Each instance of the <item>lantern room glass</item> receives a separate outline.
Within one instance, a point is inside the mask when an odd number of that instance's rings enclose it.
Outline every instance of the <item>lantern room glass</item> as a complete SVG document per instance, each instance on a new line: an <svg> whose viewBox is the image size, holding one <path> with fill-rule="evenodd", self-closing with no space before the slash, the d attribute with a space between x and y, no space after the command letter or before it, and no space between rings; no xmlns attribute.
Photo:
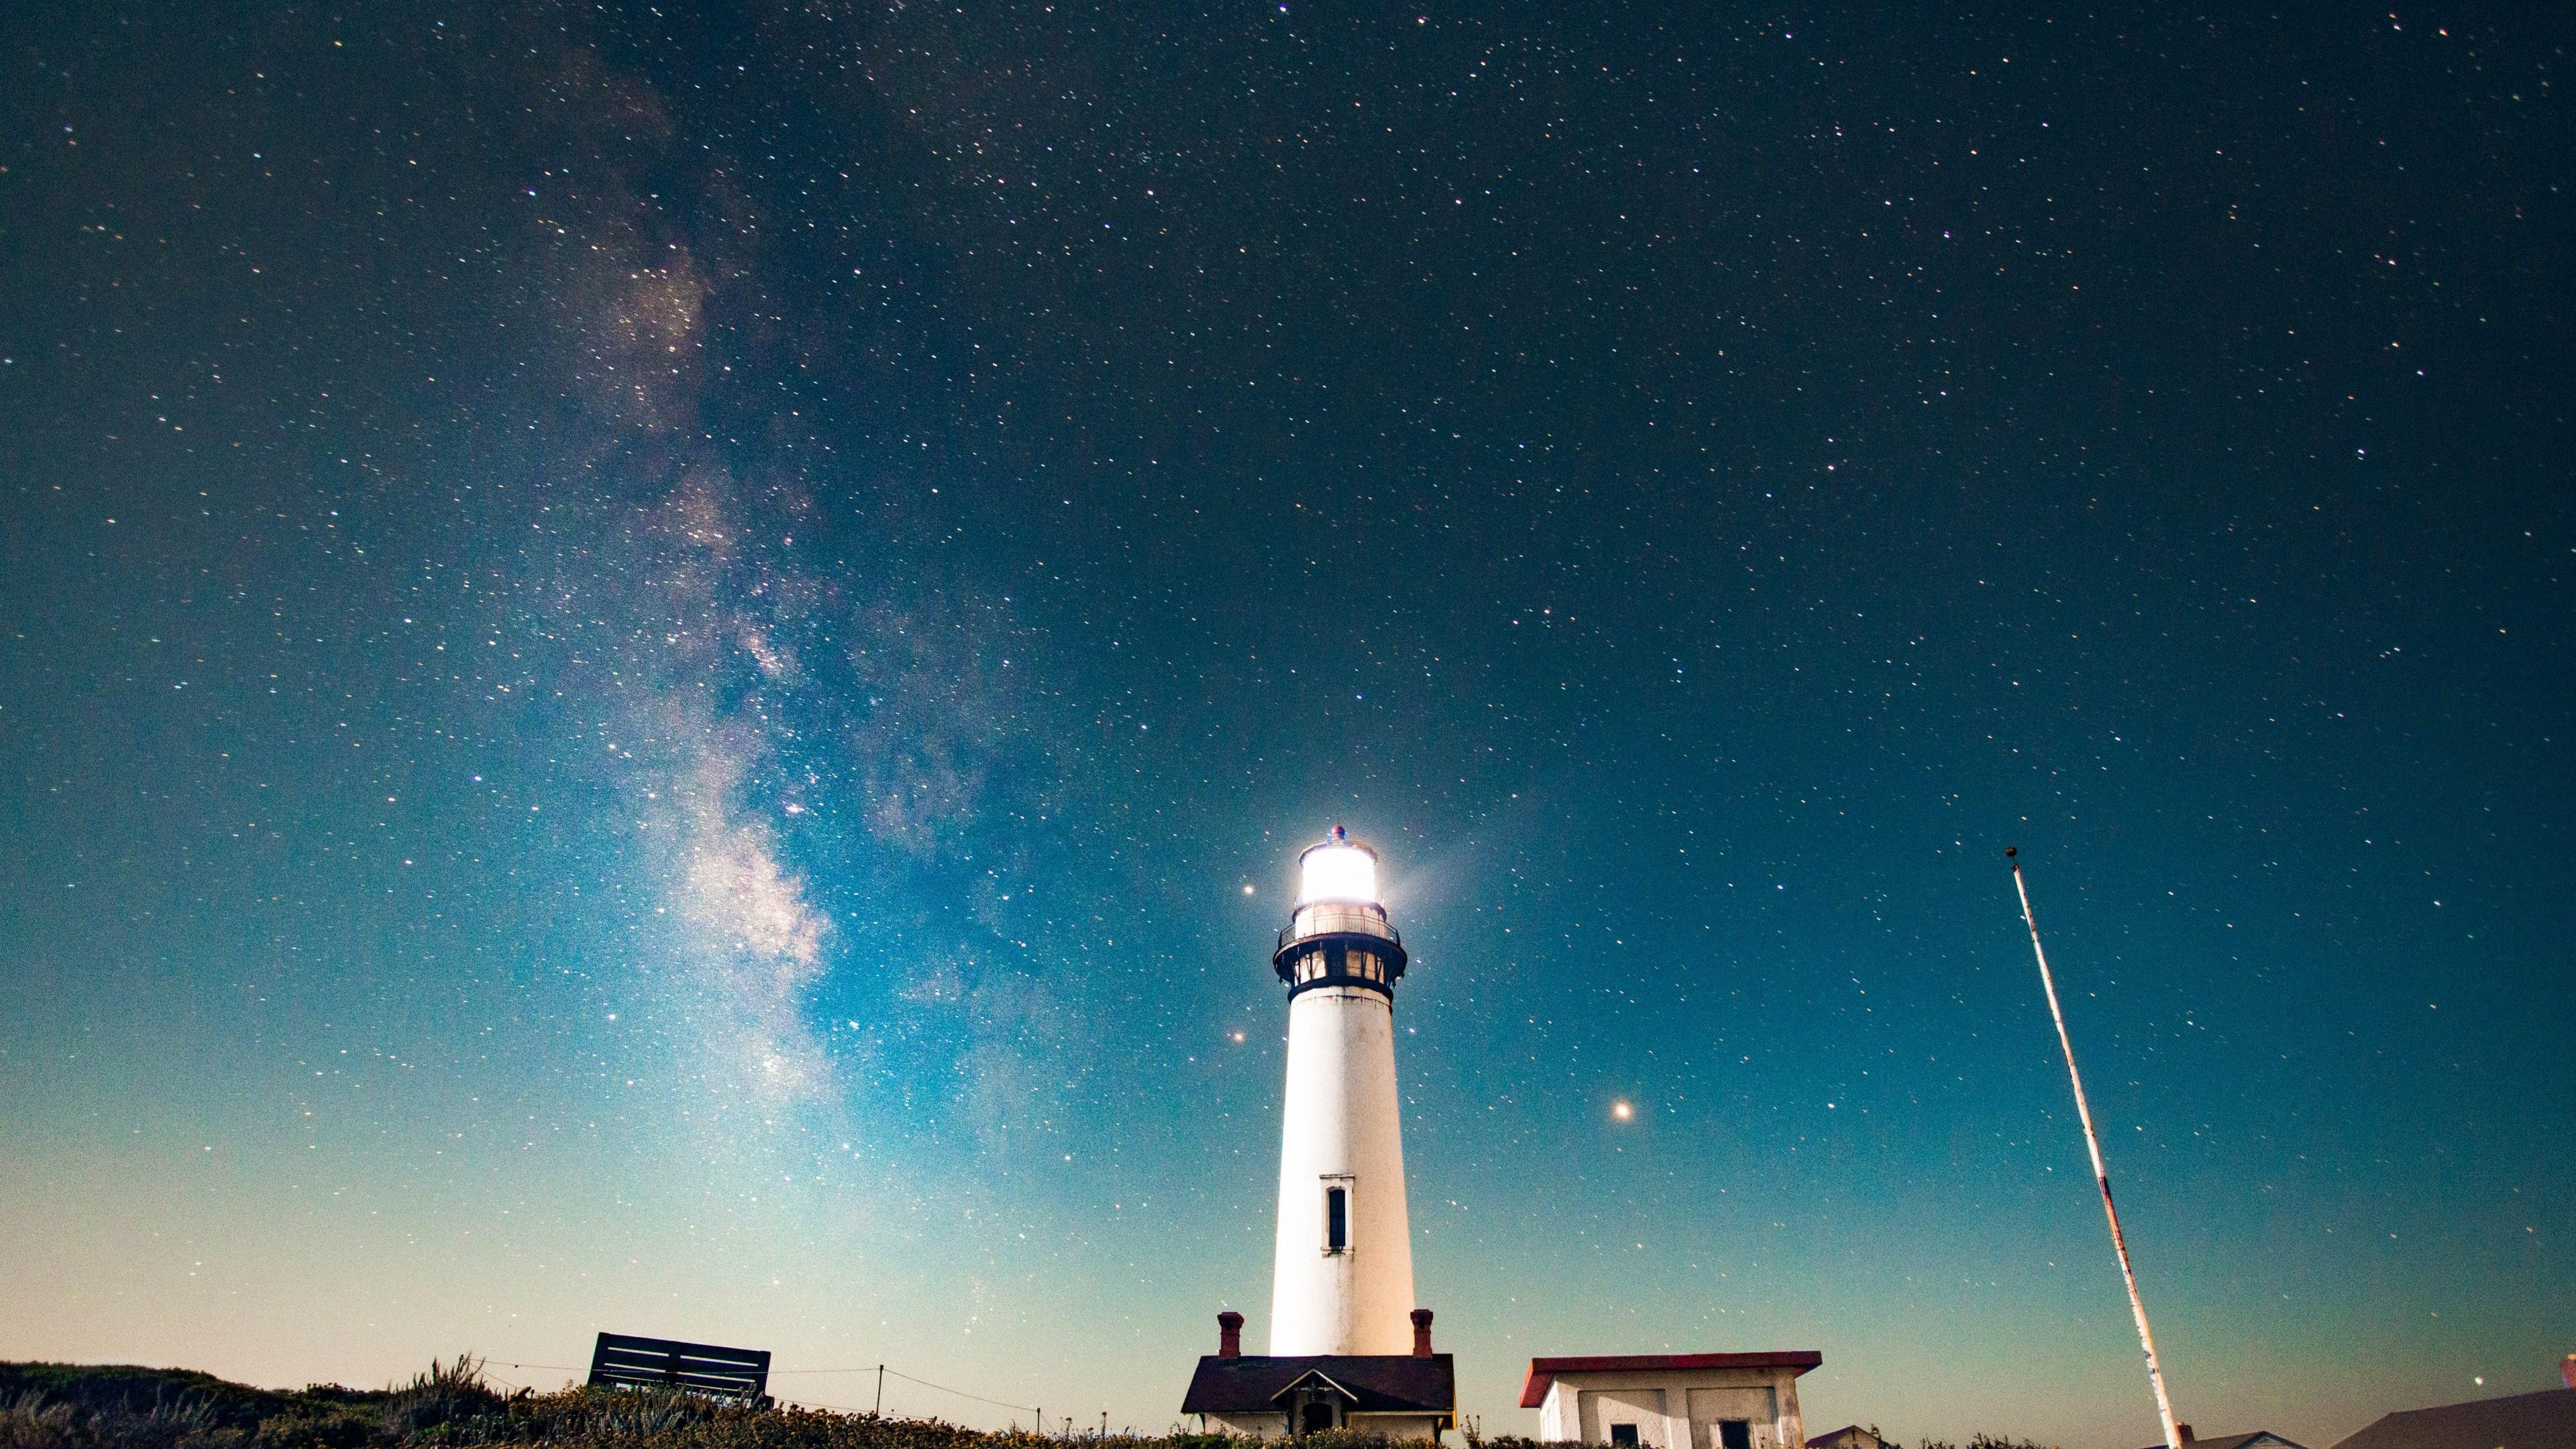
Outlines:
<svg viewBox="0 0 2576 1449"><path fill-rule="evenodd" d="M1323 845L1310 850L1302 857L1298 906L1321 902L1378 903L1375 855L1365 848L1346 845Z"/></svg>

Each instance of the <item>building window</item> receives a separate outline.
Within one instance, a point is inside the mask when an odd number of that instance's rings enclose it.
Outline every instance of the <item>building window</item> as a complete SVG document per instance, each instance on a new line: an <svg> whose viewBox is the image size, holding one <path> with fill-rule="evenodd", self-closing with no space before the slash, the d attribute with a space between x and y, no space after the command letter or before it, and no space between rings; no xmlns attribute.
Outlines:
<svg viewBox="0 0 2576 1449"><path fill-rule="evenodd" d="M1618 1446L1635 1446L1640 1443L1638 1425L1633 1423L1613 1423L1610 1427L1610 1444Z"/></svg>
<svg viewBox="0 0 2576 1449"><path fill-rule="evenodd" d="M1720 1449L1752 1449L1751 1423L1747 1420L1731 1419L1718 1421Z"/></svg>
<svg viewBox="0 0 2576 1449"><path fill-rule="evenodd" d="M1348 1194L1344 1186L1328 1186L1326 1193L1326 1250L1330 1252L1346 1251L1349 1245L1348 1234Z"/></svg>

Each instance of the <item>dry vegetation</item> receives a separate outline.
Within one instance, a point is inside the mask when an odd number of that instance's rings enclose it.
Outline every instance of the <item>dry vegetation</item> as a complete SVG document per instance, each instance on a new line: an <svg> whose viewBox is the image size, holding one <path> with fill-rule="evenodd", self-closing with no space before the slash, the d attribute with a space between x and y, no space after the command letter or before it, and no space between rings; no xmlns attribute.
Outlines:
<svg viewBox="0 0 2576 1449"><path fill-rule="evenodd" d="M946 1423L804 1409L756 1409L675 1392L572 1389L548 1394L494 1388L471 1358L459 1357L387 1390L355 1390L324 1384L293 1392L257 1389L189 1371L113 1366L0 1363L0 1449L410 1449L414 1446L556 1445L598 1449L1069 1449L1230 1449L1241 1442L1223 1436L1182 1434L1051 1437L1024 1432L989 1433ZM1431 1449L1377 1435L1337 1432L1307 1436L1303 1449ZM1470 1449L1561 1449L1514 1436L1472 1439ZM2034 1444L1978 1435L1965 1449L2043 1449ZM1950 1443L1928 1442L1920 1449L1959 1449Z"/></svg>
<svg viewBox="0 0 2576 1449"><path fill-rule="evenodd" d="M755 1409L676 1392L571 1390L547 1394L503 1391L486 1382L474 1360L459 1357L388 1390L362 1391L324 1384L293 1393L256 1389L187 1371L45 1364L0 1364L0 1449L406 1449L410 1446L539 1444L628 1449L1062 1449L1071 1441L1028 1433L988 1433L946 1423L802 1409ZM1219 1449L1234 1442L1221 1436L1078 1436L1096 1449ZM1400 1449L1380 1435L1335 1434L1310 1437L1312 1449Z"/></svg>

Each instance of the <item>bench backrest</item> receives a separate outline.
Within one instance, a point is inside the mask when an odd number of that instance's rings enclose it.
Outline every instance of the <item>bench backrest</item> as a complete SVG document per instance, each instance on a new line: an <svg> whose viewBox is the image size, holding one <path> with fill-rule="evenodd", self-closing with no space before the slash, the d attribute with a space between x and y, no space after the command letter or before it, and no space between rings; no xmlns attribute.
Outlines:
<svg viewBox="0 0 2576 1449"><path fill-rule="evenodd" d="M599 1333L587 1383L595 1387L666 1387L757 1402L764 1399L771 1355L767 1350L751 1350L604 1333Z"/></svg>

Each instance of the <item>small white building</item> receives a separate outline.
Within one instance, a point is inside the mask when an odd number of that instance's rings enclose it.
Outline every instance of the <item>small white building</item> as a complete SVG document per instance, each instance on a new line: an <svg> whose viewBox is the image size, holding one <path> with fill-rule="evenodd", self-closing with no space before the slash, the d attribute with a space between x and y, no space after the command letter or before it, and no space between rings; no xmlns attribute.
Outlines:
<svg viewBox="0 0 2576 1449"><path fill-rule="evenodd" d="M1521 1406L1540 1410L1540 1441L1677 1449L1805 1449L1796 1379L1822 1362L1818 1350L1533 1358Z"/></svg>

